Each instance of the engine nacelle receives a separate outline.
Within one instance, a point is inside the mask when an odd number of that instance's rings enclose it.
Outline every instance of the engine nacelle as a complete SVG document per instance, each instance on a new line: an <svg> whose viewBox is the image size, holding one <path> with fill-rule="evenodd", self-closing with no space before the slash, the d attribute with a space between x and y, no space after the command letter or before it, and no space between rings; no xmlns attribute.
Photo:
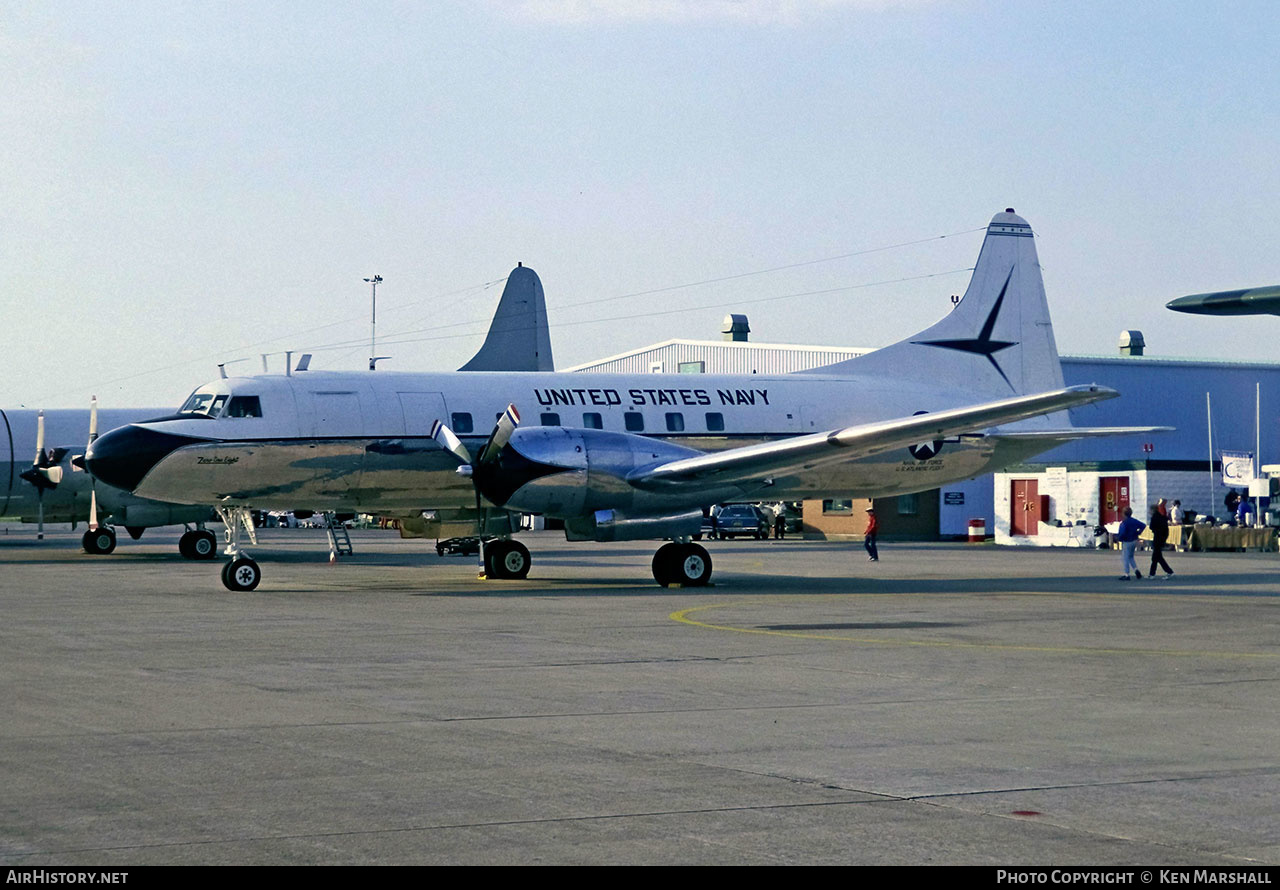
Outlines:
<svg viewBox="0 0 1280 890"><path fill-rule="evenodd" d="M703 515L699 509L673 515L649 517L626 517L613 510L598 510L588 516L566 519L565 526L566 539L570 541L593 541L602 542L690 537L700 533Z"/></svg>
<svg viewBox="0 0 1280 890"><path fill-rule="evenodd" d="M695 505L675 502L670 495L641 491L627 482L627 475L636 469L702 454L694 449L636 435L601 430L554 427L523 427L515 431L494 464L488 467L475 479L486 499L507 509L568 519L587 517L601 510L613 510L626 517L669 516Z"/></svg>

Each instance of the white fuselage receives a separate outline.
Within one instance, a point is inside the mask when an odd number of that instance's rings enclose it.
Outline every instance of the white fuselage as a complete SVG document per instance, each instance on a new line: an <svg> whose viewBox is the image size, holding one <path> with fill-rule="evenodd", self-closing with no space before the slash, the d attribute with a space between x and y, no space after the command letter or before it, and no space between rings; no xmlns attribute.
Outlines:
<svg viewBox="0 0 1280 890"><path fill-rule="evenodd" d="M434 420L446 422L474 452L508 404L517 405L523 425L624 432L654 444L654 460L685 448L705 452L971 404L975 394L949 385L824 376L603 375L540 373L473 373L307 372L292 375L219 379L197 391L218 400L218 417L188 416L146 424L149 430L184 438L146 470L134 490L140 496L191 504L246 505L266 509L329 509L411 514L423 509L475 506L471 482L455 473L459 461L428 436ZM824 496L882 496L923 490L983 473L995 464L1023 456L1004 452L989 436L967 436L947 442L935 456L930 442L914 456L909 449L765 481L749 490L738 487L663 494L628 492L622 480L609 480L609 465L580 466L581 481L614 500L612 507L646 513L737 498L795 499Z"/></svg>

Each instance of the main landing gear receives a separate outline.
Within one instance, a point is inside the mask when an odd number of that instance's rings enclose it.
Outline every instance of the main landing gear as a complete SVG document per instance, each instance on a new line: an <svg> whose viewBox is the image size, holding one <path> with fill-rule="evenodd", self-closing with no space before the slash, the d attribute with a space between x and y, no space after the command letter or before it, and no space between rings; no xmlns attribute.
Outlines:
<svg viewBox="0 0 1280 890"><path fill-rule="evenodd" d="M708 585L712 571L712 562L708 551L700 545L692 542L672 542L661 547L653 557L652 566L653 575L658 584L664 587L677 586L703 586Z"/></svg>
<svg viewBox="0 0 1280 890"><path fill-rule="evenodd" d="M116 548L116 535L113 529L108 526L103 525L93 529L87 530L82 537L82 546L86 553L97 555L103 555L110 554Z"/></svg>
<svg viewBox="0 0 1280 890"><path fill-rule="evenodd" d="M204 560L213 559L217 554L217 539L213 532L203 529L185 531L179 542L179 551L184 558L196 560Z"/></svg>
<svg viewBox="0 0 1280 890"><path fill-rule="evenodd" d="M203 528L188 530L181 536L178 547L182 556L188 559L204 560L214 558L217 553L217 539L213 533ZM87 530L82 537L82 547L86 553L94 555L106 555L112 553L116 547L117 537L114 529L107 525L101 525L96 528ZM128 527L129 535L136 540L141 537L142 528Z"/></svg>
<svg viewBox="0 0 1280 890"><path fill-rule="evenodd" d="M485 577L493 579L523 579L527 577L531 564L530 551L521 543L511 539L499 539L483 543Z"/></svg>

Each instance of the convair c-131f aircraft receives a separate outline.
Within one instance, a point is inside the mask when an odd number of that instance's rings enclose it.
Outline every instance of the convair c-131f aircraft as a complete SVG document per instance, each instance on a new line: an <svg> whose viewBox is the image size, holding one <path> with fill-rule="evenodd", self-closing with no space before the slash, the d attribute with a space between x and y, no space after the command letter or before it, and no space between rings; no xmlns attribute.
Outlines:
<svg viewBox="0 0 1280 890"><path fill-rule="evenodd" d="M1081 436L1130 433L1151 428L1072 429L1064 410L1118 394L1100 386L1064 387L1031 228L1010 210L993 217L965 296L946 317L921 333L876 352L809 372L776 376L605 375L538 373L462 373L320 372L218 379L194 391L186 406L223 405L217 416L186 416L126 426L101 436L87 452L88 467L97 477L146 497L217 506L230 530L223 583L232 590L254 589L261 570L240 548L238 533L251 508L278 509L304 503L327 509L417 517L424 509L520 511L563 519L569 540L672 539L655 554L652 573L660 584L706 585L713 570L708 552L695 542L704 506L731 501L884 496L918 491L977 476ZM488 577L525 577L531 564L527 547L506 537L489 543L483 560Z"/></svg>

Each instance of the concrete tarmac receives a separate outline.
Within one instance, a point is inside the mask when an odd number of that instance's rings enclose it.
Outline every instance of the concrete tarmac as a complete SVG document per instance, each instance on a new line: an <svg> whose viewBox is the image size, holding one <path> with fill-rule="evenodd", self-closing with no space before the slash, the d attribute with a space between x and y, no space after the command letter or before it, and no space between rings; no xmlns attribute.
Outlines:
<svg viewBox="0 0 1280 890"><path fill-rule="evenodd" d="M1120 582L1118 552L882 543L880 563L868 563L859 545L796 541L711 542L715 587L663 590L650 579L654 543L571 545L552 532L524 536L535 557L528 581L477 581L474 557L437 557L430 541L402 541L387 532L353 532L356 555L329 566L323 531L269 530L253 553L265 570L259 591L234 595L221 587L218 562L190 562L177 555L176 534L152 531L103 558L80 553L79 534L61 530L38 544L24 527L0 536L0 862L7 865L280 864L785 864L1226 865L1280 863L1280 562L1275 554L1172 554L1173 579Z"/></svg>

